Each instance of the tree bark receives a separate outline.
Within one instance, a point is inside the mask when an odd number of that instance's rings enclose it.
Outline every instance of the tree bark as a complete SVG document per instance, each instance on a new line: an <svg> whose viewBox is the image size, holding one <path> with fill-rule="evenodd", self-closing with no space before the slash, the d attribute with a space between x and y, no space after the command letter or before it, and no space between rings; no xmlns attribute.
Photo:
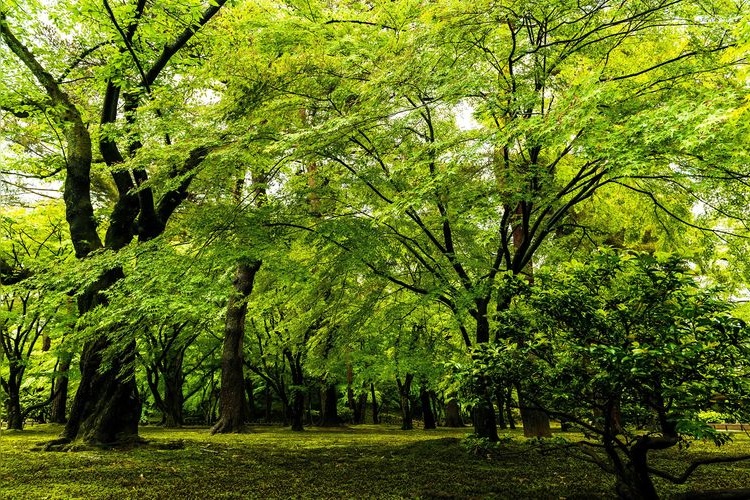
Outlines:
<svg viewBox="0 0 750 500"><path fill-rule="evenodd" d="M246 413L248 421L252 421L256 418L255 415L255 396L254 392L255 388L252 378L246 376L245 381L245 390L246 394L247 408Z"/></svg>
<svg viewBox="0 0 750 500"><path fill-rule="evenodd" d="M460 408L458 402L455 398L450 398L446 404L445 411L445 420L444 427L451 427L455 428L464 427L464 423L460 412Z"/></svg>
<svg viewBox="0 0 750 500"><path fill-rule="evenodd" d="M163 402L164 406L163 410L165 427L174 428L182 426L184 422L183 418L184 396L183 390L184 380L183 366L184 356L184 350L179 349L175 352L167 354L163 376L165 388Z"/></svg>
<svg viewBox="0 0 750 500"><path fill-rule="evenodd" d="M480 438L485 438L492 442L500 441L497 432L496 417L492 402L488 396L484 393L472 410L472 416L474 431L475 435Z"/></svg>
<svg viewBox="0 0 750 500"><path fill-rule="evenodd" d="M233 282L234 291L230 296L227 308L225 333L222 356L221 387L219 401L219 420L211 429L211 434L222 433L241 432L247 419L246 410L247 404L245 399L243 363L243 343L245 331L245 320L247 309L247 300L252 292L255 276L261 265L261 261L251 261L238 264L235 278Z"/></svg>
<svg viewBox="0 0 750 500"><path fill-rule="evenodd" d="M413 379L413 374L407 373L402 383L400 376L396 378L400 399L400 404L402 416L402 423L401 430L413 430L413 418L410 398L411 386Z"/></svg>
<svg viewBox="0 0 750 500"><path fill-rule="evenodd" d="M7 429L12 430L23 430L23 417L20 402L20 388L13 386L15 385L8 384L7 393L8 398L6 401L6 413L8 421L7 425Z"/></svg>
<svg viewBox="0 0 750 500"><path fill-rule="evenodd" d="M52 388L53 398L51 408L50 422L54 423L65 424L67 421L67 407L69 380L69 372L72 360L71 353L62 353L59 357L58 373Z"/></svg>
<svg viewBox="0 0 750 500"><path fill-rule="evenodd" d="M303 423L305 407L305 397L304 376L301 353L292 354L291 350L287 348L283 351L289 363L292 379L292 383L290 389L291 400L289 405L291 424L291 430L296 431L304 431Z"/></svg>
<svg viewBox="0 0 750 500"><path fill-rule="evenodd" d="M424 430L436 429L436 420L432 409L430 393L427 388L424 381L420 386L420 400L422 409L424 425Z"/></svg>
<svg viewBox="0 0 750 500"><path fill-rule="evenodd" d="M111 344L107 337L103 335L85 345L80 361L82 377L72 405L70 416L62 436L68 440L79 439L88 444L116 444L138 441L138 425L141 413L141 404L135 379L132 373L135 356L135 342L130 342L107 364L103 364L103 355L110 349ZM101 366L107 366L107 370L101 370Z"/></svg>
<svg viewBox="0 0 750 500"><path fill-rule="evenodd" d="M328 426L337 426L341 424L341 421L338 415L337 407L338 399L338 391L336 385L332 383L327 383L325 389L322 399L322 403L321 420L320 425L325 427Z"/></svg>
<svg viewBox="0 0 750 500"><path fill-rule="evenodd" d="M498 410L497 415L497 419L498 425L501 430L507 429L508 425L505 418L505 414L504 410L505 406L505 391L503 387L498 387L495 393L495 397Z"/></svg>
<svg viewBox="0 0 750 500"><path fill-rule="evenodd" d="M378 424L380 423L378 407L378 404L375 391L374 383L371 383L370 388L372 403L372 416L373 424Z"/></svg>
<svg viewBox="0 0 750 500"><path fill-rule="evenodd" d="M84 345L80 361L81 380L72 404L70 415L63 433L63 438L70 440L79 439L88 444L114 444L138 441L138 425L141 414L141 404L135 379L134 369L136 346L134 340L128 341L122 346L114 346L107 333L103 332ZM120 267L104 272L96 282L82 294L78 301L78 310L82 314L98 306L108 304L103 292L124 276ZM117 350L117 355L110 354L105 361L104 355Z"/></svg>
<svg viewBox="0 0 750 500"><path fill-rule="evenodd" d="M530 401L524 397L522 388L520 386L517 391L521 413L521 419L525 437L538 437L547 438L551 437L551 430L549 416Z"/></svg>

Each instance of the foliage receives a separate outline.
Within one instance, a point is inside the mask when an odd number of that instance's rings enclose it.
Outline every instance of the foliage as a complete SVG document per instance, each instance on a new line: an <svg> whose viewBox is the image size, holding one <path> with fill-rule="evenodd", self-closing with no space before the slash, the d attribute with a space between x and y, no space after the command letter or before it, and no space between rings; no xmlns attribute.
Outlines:
<svg viewBox="0 0 750 500"><path fill-rule="evenodd" d="M506 316L515 318L500 333L501 342L475 356L473 373L515 381L534 379L538 387L528 397L551 415L578 426L595 443L601 444L606 460L590 450L583 456L597 463L631 487L640 473L649 474L646 464L648 450L668 448L689 439L708 440L720 446L732 437L705 424L701 412L708 410L737 412L744 421L747 417L750 340L747 324L731 315L731 306L716 289L704 288L690 272L686 262L670 255L627 254L604 250L584 262L572 262L560 269L537 274L535 284Z"/></svg>

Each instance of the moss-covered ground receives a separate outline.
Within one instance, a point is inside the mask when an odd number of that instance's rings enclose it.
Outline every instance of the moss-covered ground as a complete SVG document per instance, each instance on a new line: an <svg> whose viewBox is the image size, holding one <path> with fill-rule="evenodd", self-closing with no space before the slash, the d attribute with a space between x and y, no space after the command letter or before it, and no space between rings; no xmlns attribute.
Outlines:
<svg viewBox="0 0 750 500"><path fill-rule="evenodd" d="M312 428L300 434L276 427L253 427L248 434L211 436L206 428L170 429L143 427L140 434L156 445L124 450L105 450L66 452L31 452L36 443L54 438L62 428L51 425L37 425L20 432L0 432L0 498L14 499L105 498L120 499L307 498L510 498L514 499L611 498L614 480L594 466L556 451L543 451L515 434L493 456L469 454L461 442L470 429L447 429L403 432L393 427L374 426L328 429ZM657 482L665 498L689 490L750 487L750 462L701 467L686 486L677 487ZM673 450L654 455L654 463L678 471L692 458L719 453L729 454L750 453L750 437L737 433L734 443L719 449L708 444L696 443L687 450ZM175 441L185 445L180 449L163 449Z"/></svg>

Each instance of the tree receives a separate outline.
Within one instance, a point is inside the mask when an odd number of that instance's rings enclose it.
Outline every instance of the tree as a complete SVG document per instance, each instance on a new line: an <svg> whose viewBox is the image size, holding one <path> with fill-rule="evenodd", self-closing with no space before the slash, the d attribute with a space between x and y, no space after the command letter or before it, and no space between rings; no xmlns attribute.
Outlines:
<svg viewBox="0 0 750 500"><path fill-rule="evenodd" d="M56 325L62 315L57 312L66 299L48 283L51 278L43 276L53 267L65 266L70 256L69 248L65 243L59 208L53 205L47 207L39 206L36 214L28 215L20 211L0 213L0 230L4 237L0 249L0 298L2 305L0 312L0 349L8 364L7 370L0 371L0 386L6 395L8 428L21 430L26 418L31 412L49 404L50 399L24 408L21 403L22 386L27 370L35 364L32 357L38 357L40 353L38 342L42 340L41 350L49 350ZM51 399L56 395L53 384Z"/></svg>
<svg viewBox="0 0 750 500"><path fill-rule="evenodd" d="M588 4L557 2L503 4L480 2L468 10L462 4L405 2L331 9L317 3L261 28L274 43L257 47L277 78L269 83L280 95L266 103L258 118L305 108L307 119L280 138L274 150L304 164L315 164L317 182L288 186L314 195L327 205L320 220L301 215L292 223L356 255L371 272L410 292L436 300L452 311L467 349L495 340L498 318L514 298L503 287L505 274L530 276L534 259L557 234L577 229L573 209L608 187L624 188L648 199L661 211L690 225L690 206L674 208L667 198L674 191L702 193L706 177L715 185L743 177L736 163L717 148L716 137L738 137L725 117L728 110L741 109L740 80L735 79L742 56L732 51L737 39L730 12L694 2L649 1L627 3L603 2ZM475 404L475 430L480 436L497 439L490 391ZM547 435L550 430L543 414L523 404L527 435ZM243 73L246 89L269 82L253 73ZM711 122L717 131L703 133L701 123ZM529 381L519 381L520 397L524 397ZM710 160L701 154L707 146L712 153Z"/></svg>
<svg viewBox="0 0 750 500"><path fill-rule="evenodd" d="M726 457L691 463L680 476L656 468L647 461L650 452L666 449L693 439L711 439L719 446L732 438L713 429L700 419L700 411L715 408L738 412L738 418L745 418L750 389L747 381L750 334L745 323L731 315L731 306L716 289L702 287L685 262L675 257L601 251L585 262L573 262L558 271L539 275L526 306L520 304L512 313L525 317L526 332L517 332L518 326L508 328L508 338L532 338L527 342L510 341L486 353L486 362L499 375L523 378L533 375L540 382L538 391L528 397L552 417L562 418L580 428L588 438L572 446L581 457L616 475L619 498L634 499L658 498L652 474L676 483L684 483L699 465L726 462L750 457ZM638 430L634 425L647 414L650 431Z"/></svg>
<svg viewBox="0 0 750 500"><path fill-rule="evenodd" d="M91 36L79 56L53 45L44 46L34 54L29 46L38 42L16 27L39 21L23 19L24 12L3 5L0 11L0 36L17 63L12 72L18 74L21 65L37 84L19 101L4 104L19 120L49 120L52 129L60 132L65 181L63 195L70 235L76 256L81 259L102 248L118 252L136 236L140 242L153 239L163 231L170 216L185 198L196 168L209 153L205 143L189 149L185 157L168 168L165 177L172 180L159 194L150 182L148 169L134 160L145 145L152 145L156 139L138 126L150 105L157 118L167 119L154 97L171 83L163 76L168 66L195 35L220 9L226 0L219 0L206 7L199 5L182 7L178 4L149 9L146 1L138 0L132 4L112 7L107 0L100 6L83 1L77 6L89 17L85 25L93 29L72 37L79 43ZM120 354L103 370L103 354L111 344L106 332L100 332L83 347L81 359L82 377L63 436L64 440L80 439L94 443L114 443L137 438L140 404L132 370L135 348L134 340L125 344ZM91 198L93 147L92 132L102 159L110 169L119 197L109 215L109 225L103 241L99 235ZM98 280L79 295L79 311L85 313L107 302L101 293L122 277L122 269L114 267L105 271ZM50 17L61 32L76 22L70 11L63 11ZM166 149L171 150L173 132L168 130L162 136ZM98 128L89 126L95 113L93 106L100 107ZM96 80L97 86L75 85L79 78ZM92 53L109 58L91 65ZM124 113L117 113L123 103ZM128 154L120 153L124 145Z"/></svg>

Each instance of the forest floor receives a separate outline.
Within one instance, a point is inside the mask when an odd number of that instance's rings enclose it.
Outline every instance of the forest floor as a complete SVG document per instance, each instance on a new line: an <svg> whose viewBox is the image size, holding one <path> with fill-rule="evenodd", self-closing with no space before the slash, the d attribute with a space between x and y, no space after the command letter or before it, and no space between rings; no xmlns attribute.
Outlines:
<svg viewBox="0 0 750 500"><path fill-rule="evenodd" d="M56 437L62 428L54 425L34 425L21 432L0 431L0 499L97 499L332 498L510 498L515 499L612 498L614 480L595 466L523 438L518 431L504 434L504 442L493 456L470 454L463 440L471 429L450 429L401 431L394 427L366 425L336 428L312 428L299 434L280 427L252 427L248 434L211 436L207 428L166 429L152 426L143 427L140 434L154 445L124 450L105 450L66 452L31 451L36 443ZM690 482L678 487L658 481L659 490L668 498L677 493L695 490L746 487L750 484L750 462L700 467ZM736 433L734 442L719 449L708 443L695 443L687 449L653 453L654 464L679 472L696 457L750 453L750 436ZM181 449L164 449L178 443ZM565 434L568 439L575 439L575 435Z"/></svg>

